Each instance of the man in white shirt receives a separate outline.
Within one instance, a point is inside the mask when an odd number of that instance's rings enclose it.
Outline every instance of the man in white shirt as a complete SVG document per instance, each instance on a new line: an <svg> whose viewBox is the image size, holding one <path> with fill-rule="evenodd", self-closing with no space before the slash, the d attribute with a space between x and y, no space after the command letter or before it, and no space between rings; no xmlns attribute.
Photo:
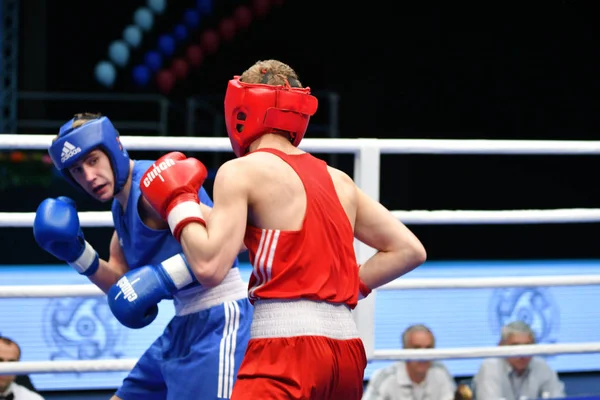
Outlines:
<svg viewBox="0 0 600 400"><path fill-rule="evenodd" d="M508 358L491 358L483 361L478 372L472 381L476 400L516 400L546 398L565 398L564 386L558 377L557 373L551 369L544 359L537 357L510 357ZM502 328L500 345L522 345L535 343L535 334L528 325L521 321L513 321Z"/></svg>
<svg viewBox="0 0 600 400"><path fill-rule="evenodd" d="M16 377L13 375L0 375L0 400L44 400L42 396L14 382ZM0 362L14 362L20 360L21 350L17 343L10 339L9 338L0 336Z"/></svg>
<svg viewBox="0 0 600 400"><path fill-rule="evenodd" d="M374 372L363 396L362 400L453 400L456 387L454 379L444 365L438 362L424 361L402 361ZM410 326L405 330L402 336L403 348L408 349L429 349L434 348L435 342L434 336L430 329L424 325L419 324Z"/></svg>

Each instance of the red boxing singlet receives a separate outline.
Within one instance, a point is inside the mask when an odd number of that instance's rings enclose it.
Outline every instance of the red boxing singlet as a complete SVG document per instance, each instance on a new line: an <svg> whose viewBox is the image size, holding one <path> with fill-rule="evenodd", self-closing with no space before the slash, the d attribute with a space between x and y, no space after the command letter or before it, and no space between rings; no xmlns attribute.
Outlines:
<svg viewBox="0 0 600 400"><path fill-rule="evenodd" d="M270 399L278 400L360 400L363 392L363 376L367 361L364 347L350 309L357 305L359 286L358 268L355 255L353 229L338 197L325 163L309 154L287 155L274 149L260 149L279 157L292 167L304 185L307 204L302 228L297 231L284 231L247 226L245 241L253 268L249 283L249 299L254 305L251 336L230 400Z"/></svg>
<svg viewBox="0 0 600 400"><path fill-rule="evenodd" d="M261 229L251 226L247 227L244 243L248 249L253 271L249 281L249 301L283 299L288 300L301 299L347 305L351 308L355 307L358 301L359 276L354 246L354 233L349 220L339 199L325 162L307 153L296 155L289 155L274 149L258 149L278 156L292 167L304 185L307 203L303 227L297 231L285 231L270 229Z"/></svg>

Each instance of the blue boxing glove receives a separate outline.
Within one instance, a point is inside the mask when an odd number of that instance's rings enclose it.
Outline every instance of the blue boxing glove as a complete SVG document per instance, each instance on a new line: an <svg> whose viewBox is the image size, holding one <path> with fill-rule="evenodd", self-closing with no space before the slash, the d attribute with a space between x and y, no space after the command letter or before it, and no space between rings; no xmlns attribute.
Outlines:
<svg viewBox="0 0 600 400"><path fill-rule="evenodd" d="M152 323L158 314L158 303L165 299L171 299L173 294L192 283L197 281L182 254L178 254L155 266L148 265L134 269L128 272L115 284L110 288L107 294L109 306L113 314L121 324L132 329L142 328Z"/></svg>
<svg viewBox="0 0 600 400"><path fill-rule="evenodd" d="M99 266L99 258L97 253L94 249L84 238L74 200L62 196L55 199L49 198L45 199L38 207L33 225L34 236L37 243L45 250L59 259L68 263L81 274L88 276L94 275Z"/></svg>

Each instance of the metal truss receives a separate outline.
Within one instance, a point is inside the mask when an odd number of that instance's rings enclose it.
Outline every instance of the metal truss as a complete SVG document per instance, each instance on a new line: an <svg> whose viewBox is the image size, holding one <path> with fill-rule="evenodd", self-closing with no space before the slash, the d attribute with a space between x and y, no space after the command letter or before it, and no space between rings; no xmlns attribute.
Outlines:
<svg viewBox="0 0 600 400"><path fill-rule="evenodd" d="M0 0L0 133L16 133L17 127L17 98L18 94L17 77L18 51L18 11L19 0Z"/></svg>

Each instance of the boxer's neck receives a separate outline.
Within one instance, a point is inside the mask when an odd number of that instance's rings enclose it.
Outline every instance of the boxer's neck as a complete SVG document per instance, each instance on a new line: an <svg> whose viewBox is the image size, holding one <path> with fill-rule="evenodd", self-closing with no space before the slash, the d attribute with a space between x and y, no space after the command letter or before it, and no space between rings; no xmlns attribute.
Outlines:
<svg viewBox="0 0 600 400"><path fill-rule="evenodd" d="M258 149L265 148L269 148L276 149L288 154L299 154L304 152L293 145L290 141L291 140L282 134L270 133L262 136L255 140L249 147L249 151L252 152Z"/></svg>
<svg viewBox="0 0 600 400"><path fill-rule="evenodd" d="M115 199L119 202L124 213L126 209L130 193L132 181L132 173L134 166L134 160L129 160L130 165L128 177L125 184L120 192L116 196L115 194ZM116 186L116 180L115 183Z"/></svg>

